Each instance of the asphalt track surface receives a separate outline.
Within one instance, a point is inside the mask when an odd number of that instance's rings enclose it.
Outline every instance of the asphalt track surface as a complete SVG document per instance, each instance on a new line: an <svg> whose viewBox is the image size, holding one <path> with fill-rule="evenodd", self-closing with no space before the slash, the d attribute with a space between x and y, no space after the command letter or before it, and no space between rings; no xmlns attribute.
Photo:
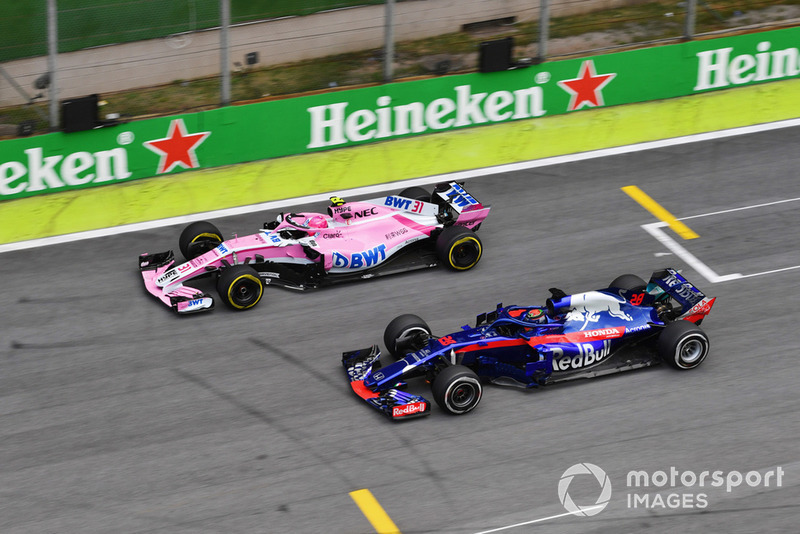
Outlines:
<svg viewBox="0 0 800 534"><path fill-rule="evenodd" d="M137 254L177 247L178 226L1 254L4 287L2 365L0 384L0 530L4 533L56 532L105 533L371 533L377 531L348 494L367 488L402 533L553 532L795 532L800 505L800 406L797 368L800 272L800 240L797 227L800 199L800 128L793 128L472 179L467 190L494 208L480 232L486 252L479 266L466 274L434 269L308 292L270 289L256 309L237 314L220 306L210 314L178 318L144 291L136 266ZM431 417L395 424L369 409L350 392L340 364L340 352L380 342L385 325L397 314L412 312L426 318L436 333L450 332L498 304L541 304L553 286L572 292L601 287L627 271L644 276L668 264L719 300L703 326L712 339L712 354L698 370L680 373L664 366L532 391L487 386L479 409L463 417L447 416L436 407ZM735 487L625 487L629 470L668 471L782 472L781 486ZM556 491L565 469L586 461L606 471L614 491L605 510L591 517L567 516ZM716 274L740 273L744 276L713 284L642 227L658 221L620 189L634 184L696 232L699 239L670 238ZM253 231L274 214L241 215L215 221L225 233ZM594 504L600 485L587 475L574 478L568 493L581 506ZM627 507L633 493L669 500L672 493L695 507Z"/></svg>

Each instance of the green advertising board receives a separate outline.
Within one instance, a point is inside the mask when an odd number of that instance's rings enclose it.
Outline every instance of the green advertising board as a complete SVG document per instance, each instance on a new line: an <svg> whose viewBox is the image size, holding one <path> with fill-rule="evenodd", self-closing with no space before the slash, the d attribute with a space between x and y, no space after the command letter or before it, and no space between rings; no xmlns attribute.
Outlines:
<svg viewBox="0 0 800 534"><path fill-rule="evenodd" d="M0 199L20 198L44 193L98 186L155 176L166 176L190 169L207 168L306 153L484 125L577 112L588 109L669 98L797 77L800 72L800 27L636 50L599 56L558 61L496 73L472 73L319 94L168 117L138 121L75 133L58 133L0 142Z"/></svg>

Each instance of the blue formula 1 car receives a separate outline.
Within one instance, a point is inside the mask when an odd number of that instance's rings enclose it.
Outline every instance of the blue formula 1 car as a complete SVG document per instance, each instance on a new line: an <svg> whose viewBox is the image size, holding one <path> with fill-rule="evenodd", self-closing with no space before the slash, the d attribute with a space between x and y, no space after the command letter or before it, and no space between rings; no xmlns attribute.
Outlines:
<svg viewBox="0 0 800 534"><path fill-rule="evenodd" d="M709 353L709 339L699 325L710 311L716 299L707 297L673 268L653 272L648 284L636 275L627 274L616 278L607 288L569 295L553 287L545 306L497 306L495 311L478 315L475 327L463 326L461 331L445 336L434 336L425 321L413 314L401 315L389 323L384 334L384 344L396 361L381 368L379 346L344 353L342 361L354 392L369 404L394 420L401 420L430 414L430 401L402 390L410 378L423 377L430 382L434 400L446 412L457 415L468 413L480 403L483 382L531 388L578 378L586 378L649 366L662 361L679 370L693 369L701 364Z"/></svg>

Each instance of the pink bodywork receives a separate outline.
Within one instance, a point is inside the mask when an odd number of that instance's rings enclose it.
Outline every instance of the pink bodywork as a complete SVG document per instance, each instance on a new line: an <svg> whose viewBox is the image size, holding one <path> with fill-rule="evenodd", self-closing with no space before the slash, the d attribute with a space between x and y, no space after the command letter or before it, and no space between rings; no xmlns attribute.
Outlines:
<svg viewBox="0 0 800 534"><path fill-rule="evenodd" d="M213 299L197 289L184 285L189 280L210 270L215 270L228 264L244 264L253 262L257 255L271 262L302 264L317 263L324 260L324 270L333 274L364 270L381 263L407 245L430 236L432 231L443 226L436 218L438 206L432 203L407 199L397 196L389 196L368 201L352 202L329 208L331 215L311 212L286 214L275 229L226 240L214 249L194 259L178 265L173 261L155 270L142 270L146 290L171 307L173 297L185 297L190 300L176 302L176 312L187 313L213 307ZM487 217L490 208L471 199L473 203L462 207L455 224L473 229ZM287 229L295 234L290 240L279 235ZM317 225L325 228L307 226L312 217Z"/></svg>

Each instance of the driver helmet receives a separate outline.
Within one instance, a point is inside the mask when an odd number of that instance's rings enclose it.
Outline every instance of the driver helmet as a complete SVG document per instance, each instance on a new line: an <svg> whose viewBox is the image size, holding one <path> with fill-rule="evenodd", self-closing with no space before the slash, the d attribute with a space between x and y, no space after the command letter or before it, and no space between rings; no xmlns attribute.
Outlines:
<svg viewBox="0 0 800 534"><path fill-rule="evenodd" d="M528 322L540 323L545 321L545 313L543 309L539 308L535 308L528 311L524 317L524 320Z"/></svg>
<svg viewBox="0 0 800 534"><path fill-rule="evenodd" d="M331 206L339 206L343 205L346 201L342 198L337 196L332 196L331 198L330 196Z"/></svg>
<svg viewBox="0 0 800 534"><path fill-rule="evenodd" d="M327 228L328 224L324 216L320 215L316 215L308 219L308 224L309 228L322 229Z"/></svg>

